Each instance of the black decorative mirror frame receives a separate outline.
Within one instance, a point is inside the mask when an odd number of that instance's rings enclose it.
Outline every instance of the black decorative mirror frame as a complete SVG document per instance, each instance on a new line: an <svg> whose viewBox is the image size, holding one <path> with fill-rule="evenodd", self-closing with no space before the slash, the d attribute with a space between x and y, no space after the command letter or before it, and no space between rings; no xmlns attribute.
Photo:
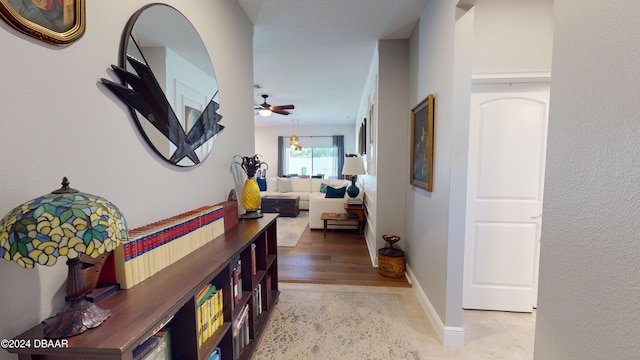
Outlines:
<svg viewBox="0 0 640 360"><path fill-rule="evenodd" d="M225 128L220 122L217 80L206 47L194 27L184 15L174 8L166 4L154 3L143 7L132 16L126 26L121 43L120 64L111 66L123 85L103 78L100 81L129 106L136 124L142 135L155 152L171 164L179 166L192 166L200 163L211 151L217 134Z"/></svg>

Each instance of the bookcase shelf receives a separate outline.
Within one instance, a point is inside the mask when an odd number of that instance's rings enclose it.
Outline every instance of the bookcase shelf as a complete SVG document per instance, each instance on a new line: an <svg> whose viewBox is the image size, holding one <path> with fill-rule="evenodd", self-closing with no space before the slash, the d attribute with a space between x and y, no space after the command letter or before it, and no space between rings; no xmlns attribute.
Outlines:
<svg viewBox="0 0 640 360"><path fill-rule="evenodd" d="M50 360L133 359L133 350L165 326L171 329L171 347L173 359L206 359L219 346L223 360L250 359L267 320L279 295L277 264L276 214L264 214L264 218L241 221L223 234L177 262L169 266L130 289L117 291L98 302L99 307L111 310L111 316L100 326L68 339L68 347L62 348L15 349L10 351L19 355L19 359ZM223 291L223 324L202 344L198 346L197 311L196 297L207 284L212 284ZM249 340L240 354L233 355L233 324L245 304L249 306L248 325ZM230 282L232 262L239 257L241 259L242 297L232 312L233 292ZM15 339L42 339L43 324L40 324L15 337ZM256 274L252 270L252 252L255 252ZM260 306L262 311L259 315L256 306ZM262 288L258 298L258 287Z"/></svg>

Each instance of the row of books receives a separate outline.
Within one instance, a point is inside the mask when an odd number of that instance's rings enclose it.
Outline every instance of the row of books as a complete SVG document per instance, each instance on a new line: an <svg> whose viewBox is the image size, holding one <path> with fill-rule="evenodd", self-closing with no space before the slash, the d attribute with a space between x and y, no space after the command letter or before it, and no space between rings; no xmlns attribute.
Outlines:
<svg viewBox="0 0 640 360"><path fill-rule="evenodd" d="M128 289L143 281L168 266L174 263L220 235L224 233L224 214L222 206L205 206L197 209L137 228L128 231L128 240L122 242L114 251L114 262L117 281L122 289Z"/></svg>
<svg viewBox="0 0 640 360"><path fill-rule="evenodd" d="M249 344L250 340L249 327L249 306L247 303L242 309L237 319L233 323L233 336L234 360L237 360L242 352L245 346Z"/></svg>
<svg viewBox="0 0 640 360"><path fill-rule="evenodd" d="M170 328L163 328L155 334L138 346L133 351L133 360L171 360L171 343Z"/></svg>
<svg viewBox="0 0 640 360"><path fill-rule="evenodd" d="M198 346L202 345L205 341L211 337L219 327L223 325L224 321L223 302L223 289L217 289L213 284L207 284L199 293L196 298L197 321Z"/></svg>

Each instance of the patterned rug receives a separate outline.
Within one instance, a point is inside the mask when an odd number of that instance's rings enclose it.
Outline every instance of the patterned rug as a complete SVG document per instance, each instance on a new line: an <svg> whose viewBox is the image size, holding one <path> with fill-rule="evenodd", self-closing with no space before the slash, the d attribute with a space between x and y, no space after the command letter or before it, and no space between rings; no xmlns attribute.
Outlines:
<svg viewBox="0 0 640 360"><path fill-rule="evenodd" d="M295 247L301 236L308 225L308 211L301 211L297 217L277 217L277 246L284 247Z"/></svg>
<svg viewBox="0 0 640 360"><path fill-rule="evenodd" d="M379 360L385 359L394 360L402 359L419 360L420 356L407 314L404 309L400 295L380 293L375 295L344 291L323 291L283 289L252 359L257 360L275 359L279 360L328 359L339 359L352 360L356 359Z"/></svg>

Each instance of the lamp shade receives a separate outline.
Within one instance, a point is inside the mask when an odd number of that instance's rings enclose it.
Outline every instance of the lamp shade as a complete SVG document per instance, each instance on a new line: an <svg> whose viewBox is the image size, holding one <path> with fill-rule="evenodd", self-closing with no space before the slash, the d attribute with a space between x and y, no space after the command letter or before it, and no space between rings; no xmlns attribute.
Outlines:
<svg viewBox="0 0 640 360"><path fill-rule="evenodd" d="M0 257L8 261L14 261L24 268L33 268L35 264L53 266L60 255L74 260L84 254L95 258L104 253L114 250L127 235L127 228L125 219L116 206L101 197L80 192L70 188L64 177L63 188L29 201L10 211L0 222Z"/></svg>
<svg viewBox="0 0 640 360"><path fill-rule="evenodd" d="M342 175L361 175L366 174L362 158L355 156L357 157L346 157L343 166L342 171Z"/></svg>
<svg viewBox="0 0 640 360"><path fill-rule="evenodd" d="M268 109L259 109L258 112L261 116L266 117L270 116L272 113L272 111Z"/></svg>

